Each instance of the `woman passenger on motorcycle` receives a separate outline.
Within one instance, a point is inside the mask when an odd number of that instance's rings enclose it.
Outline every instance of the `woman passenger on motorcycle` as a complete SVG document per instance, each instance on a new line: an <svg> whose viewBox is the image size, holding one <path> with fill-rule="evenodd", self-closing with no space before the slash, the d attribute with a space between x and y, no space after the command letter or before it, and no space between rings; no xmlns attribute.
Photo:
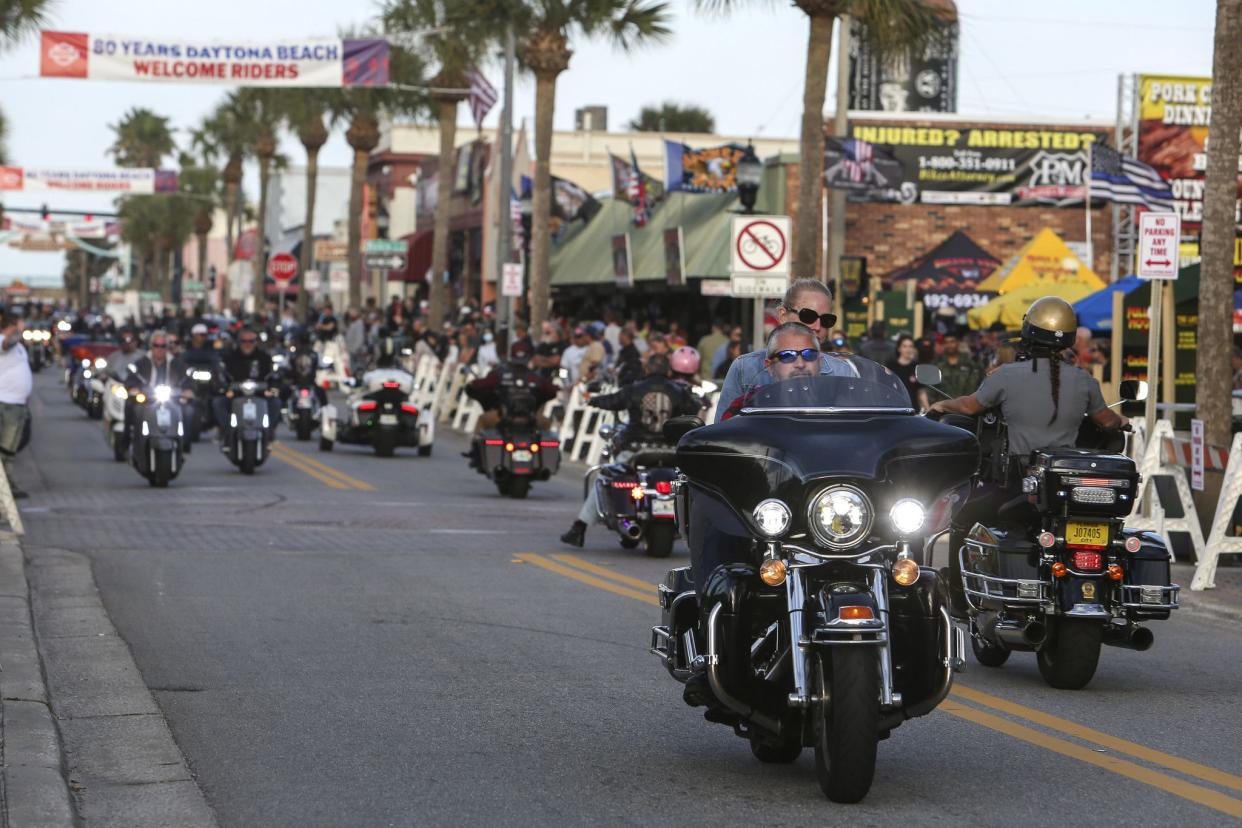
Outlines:
<svg viewBox="0 0 1242 828"><path fill-rule="evenodd" d="M1024 318L1016 362L1001 365L984 379L978 390L969 395L934 403L930 411L974 416L999 405L1007 429L1008 455L1001 479L980 484L954 516L949 555L952 572L949 580L955 613L964 613L957 551L965 533L974 523L994 517L1003 505L1022 495L1015 486L1024 474L1032 452L1043 448L1074 447L1084 416L1106 431L1123 428L1130 421L1106 406L1098 382L1087 372L1064 361L1060 355L1075 339L1078 321L1070 305L1058 297L1044 297L1031 304Z"/></svg>

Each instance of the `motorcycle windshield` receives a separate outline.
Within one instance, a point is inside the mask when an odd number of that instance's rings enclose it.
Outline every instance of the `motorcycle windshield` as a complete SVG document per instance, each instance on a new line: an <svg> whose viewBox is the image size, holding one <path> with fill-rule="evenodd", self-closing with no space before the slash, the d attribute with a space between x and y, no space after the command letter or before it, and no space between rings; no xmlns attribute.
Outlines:
<svg viewBox="0 0 1242 828"><path fill-rule="evenodd" d="M855 411L873 411L879 413L898 413L912 410L912 402L906 388L895 374L887 368L869 360L853 357L843 360L855 375L817 375L780 380L758 388L742 410L742 415L807 413L814 414Z"/></svg>

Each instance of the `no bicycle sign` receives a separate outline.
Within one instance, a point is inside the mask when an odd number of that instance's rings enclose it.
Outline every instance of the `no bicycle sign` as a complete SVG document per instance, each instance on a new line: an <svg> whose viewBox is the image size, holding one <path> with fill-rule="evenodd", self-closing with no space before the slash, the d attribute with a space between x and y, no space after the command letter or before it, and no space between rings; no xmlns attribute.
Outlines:
<svg viewBox="0 0 1242 828"><path fill-rule="evenodd" d="M735 276L773 276L788 277L791 222L788 216L738 216L733 219L731 238L731 274Z"/></svg>

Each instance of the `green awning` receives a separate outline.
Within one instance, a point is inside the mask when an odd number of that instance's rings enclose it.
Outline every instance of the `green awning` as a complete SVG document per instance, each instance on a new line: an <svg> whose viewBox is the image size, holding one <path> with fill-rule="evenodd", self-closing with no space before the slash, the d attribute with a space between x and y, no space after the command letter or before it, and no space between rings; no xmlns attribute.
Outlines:
<svg viewBox="0 0 1242 828"><path fill-rule="evenodd" d="M663 230L682 226L686 278L728 278L730 269L729 242L731 220L740 207L736 193L708 194L673 192L655 207L647 224L640 228L632 224L633 209L629 203L609 198L601 199L601 209L588 224L574 223L553 247L550 260L550 285L555 286L613 284L612 237L629 232L635 282L664 280L666 276L663 241ZM756 213L766 213L784 203L784 166L772 163L765 170L764 183L757 196Z"/></svg>

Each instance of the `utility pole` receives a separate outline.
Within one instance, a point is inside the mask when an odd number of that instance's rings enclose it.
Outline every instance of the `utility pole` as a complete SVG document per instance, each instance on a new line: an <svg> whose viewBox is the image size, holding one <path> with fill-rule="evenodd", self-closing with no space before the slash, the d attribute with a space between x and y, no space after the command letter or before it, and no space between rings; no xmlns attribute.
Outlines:
<svg viewBox="0 0 1242 828"><path fill-rule="evenodd" d="M504 265L510 261L512 242L511 194L512 186L512 120L514 68L516 57L515 37L512 22L507 26L505 36L504 85L500 129L497 201L495 208L496 234L496 249L493 258L493 274L497 297L498 317L502 326L507 330L506 346L512 338L513 318L513 299L502 295Z"/></svg>
<svg viewBox="0 0 1242 828"><path fill-rule="evenodd" d="M840 262L845 240L845 222L846 190L832 188L830 200L829 233L827 256L828 274L828 283L832 285L838 316L844 321L844 316ZM849 69L849 52L851 19L847 14L837 18L839 27L837 49L838 69L836 109L834 119L834 135L838 140L845 139L848 127Z"/></svg>

